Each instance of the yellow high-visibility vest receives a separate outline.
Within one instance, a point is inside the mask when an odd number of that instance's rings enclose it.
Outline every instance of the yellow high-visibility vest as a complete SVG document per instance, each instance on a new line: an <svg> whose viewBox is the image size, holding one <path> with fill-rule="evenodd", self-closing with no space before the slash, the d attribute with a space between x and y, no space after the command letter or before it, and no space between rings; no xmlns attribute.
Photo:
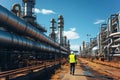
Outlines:
<svg viewBox="0 0 120 80"><path fill-rule="evenodd" d="M76 62L75 57L75 55L74 54L70 54L69 57L69 62L71 63L75 63Z"/></svg>

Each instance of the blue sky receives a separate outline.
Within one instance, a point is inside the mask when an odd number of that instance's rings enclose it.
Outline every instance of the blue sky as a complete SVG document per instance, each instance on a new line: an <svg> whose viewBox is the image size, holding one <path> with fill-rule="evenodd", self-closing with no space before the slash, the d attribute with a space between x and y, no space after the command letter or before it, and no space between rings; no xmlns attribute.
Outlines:
<svg viewBox="0 0 120 80"><path fill-rule="evenodd" d="M57 20L58 15L63 15L64 19L64 28L65 32L64 33L68 36L69 40L70 38L71 48L77 50L81 44L83 40L86 41L88 41L87 36L85 35L90 34L89 38L92 38L96 36L99 31L99 28L101 23L105 23L107 19L111 14L118 13L120 10L120 0L36 0L35 11L35 13L37 17L37 22L42 25L46 27L47 31L49 32L50 23L50 19L53 18L55 18L56 22ZM9 9L10 11L12 4L16 3L20 3L22 6L22 0L0 0L0 5L1 5Z"/></svg>

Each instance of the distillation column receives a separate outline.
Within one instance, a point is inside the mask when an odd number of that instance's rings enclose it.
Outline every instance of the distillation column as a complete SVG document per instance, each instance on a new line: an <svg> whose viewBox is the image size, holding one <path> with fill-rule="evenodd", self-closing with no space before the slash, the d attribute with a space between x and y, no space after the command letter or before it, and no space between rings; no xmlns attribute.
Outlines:
<svg viewBox="0 0 120 80"><path fill-rule="evenodd" d="M50 33L49 37L50 36L55 42L56 38L55 29L56 29L54 25L56 22L53 18L52 18L50 22L51 22Z"/></svg>
<svg viewBox="0 0 120 80"><path fill-rule="evenodd" d="M85 51L85 41L82 42L82 46L83 52L82 53L82 57L85 57L86 56Z"/></svg>
<svg viewBox="0 0 120 80"><path fill-rule="evenodd" d="M68 51L70 54L70 41L68 39Z"/></svg>
<svg viewBox="0 0 120 80"><path fill-rule="evenodd" d="M34 13L33 10L34 10L35 0L21 0L23 1L24 13L23 15L25 16L23 17L27 22L32 23L36 20L36 17L32 14Z"/></svg>
<svg viewBox="0 0 120 80"><path fill-rule="evenodd" d="M64 36L64 47L67 47L67 38L68 37Z"/></svg>
<svg viewBox="0 0 120 80"><path fill-rule="evenodd" d="M58 18L58 42L62 47L63 45L63 37L64 25L64 20L62 15L59 15Z"/></svg>

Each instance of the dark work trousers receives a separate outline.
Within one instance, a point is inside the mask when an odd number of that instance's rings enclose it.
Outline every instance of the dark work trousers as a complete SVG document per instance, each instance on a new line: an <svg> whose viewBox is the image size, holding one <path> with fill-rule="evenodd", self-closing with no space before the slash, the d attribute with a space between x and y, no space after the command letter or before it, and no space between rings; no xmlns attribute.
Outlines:
<svg viewBox="0 0 120 80"><path fill-rule="evenodd" d="M73 74L74 76L75 67L75 63L70 63L70 74Z"/></svg>

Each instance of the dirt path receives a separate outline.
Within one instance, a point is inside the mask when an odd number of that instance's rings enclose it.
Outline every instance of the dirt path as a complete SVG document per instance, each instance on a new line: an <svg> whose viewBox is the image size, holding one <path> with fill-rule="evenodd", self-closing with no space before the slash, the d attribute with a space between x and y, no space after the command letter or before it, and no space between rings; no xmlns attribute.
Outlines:
<svg viewBox="0 0 120 80"><path fill-rule="evenodd" d="M75 73L74 75L70 75L69 68L69 64L66 64L60 67L62 68L58 70L54 73L56 74L52 76L50 80L120 80L118 79L114 79L114 77L110 77L110 76L104 73L100 73L98 68L92 66L96 65L93 63L94 64L90 65L92 63L84 59L82 59L80 60L79 61L76 66ZM100 66L98 65L97 65L95 66Z"/></svg>

